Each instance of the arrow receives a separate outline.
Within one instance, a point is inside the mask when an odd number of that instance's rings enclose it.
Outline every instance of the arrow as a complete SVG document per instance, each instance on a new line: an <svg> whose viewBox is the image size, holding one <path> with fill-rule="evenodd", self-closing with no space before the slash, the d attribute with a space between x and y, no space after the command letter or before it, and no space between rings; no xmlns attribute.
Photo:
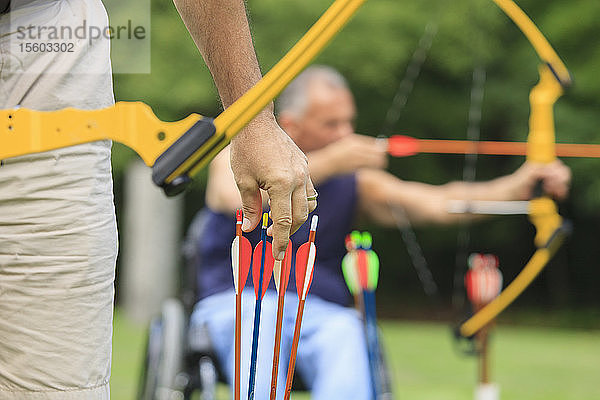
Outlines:
<svg viewBox="0 0 600 400"><path fill-rule="evenodd" d="M297 292L299 299L292 345L288 367L286 385L284 399L287 400L290 398L296 359L302 319L306 296L312 282L314 265L316 254L316 247L314 243L318 221L318 215L313 215L310 229L308 242L301 245L297 251L296 255L295 272Z"/></svg>
<svg viewBox="0 0 600 400"><path fill-rule="evenodd" d="M523 156L527 154L527 143L523 142L493 141L446 140L434 139L420 139L403 135L394 135L387 139L388 148L388 152L391 156L398 157L403 157L415 155L421 153L452 154L472 154L495 155L519 155ZM576 144L556 143L556 156L563 157L600 158L600 145L596 144Z"/></svg>
<svg viewBox="0 0 600 400"><path fill-rule="evenodd" d="M260 323L260 318L262 299L265 293L272 275L274 264L274 259L272 255L271 243L266 240L266 231L268 223L268 213L263 213L263 220L261 232L261 240L254 249L252 274L256 298L252 344L251 353L251 360L248 393L248 400L254 399L254 390L256 374L258 343Z"/></svg>
<svg viewBox="0 0 600 400"><path fill-rule="evenodd" d="M272 374L270 399L275 400L276 395L280 348L283 313L284 307L285 295L289 280L289 276L291 268L292 250L291 240L288 244L283 261L276 260L274 264L273 275L274 275L275 285L278 292L278 303L276 327L274 349L273 353Z"/></svg>
<svg viewBox="0 0 600 400"><path fill-rule="evenodd" d="M241 295L250 269L252 248L249 240L242 235L241 224L242 226L242 209L236 210L236 236L232 243L231 256L235 295L235 356L234 399L240 400L240 389L241 335Z"/></svg>
<svg viewBox="0 0 600 400"><path fill-rule="evenodd" d="M495 255L487 254L471 254L468 260L469 269L465 275L465 287L467 291L467 295L473 306L474 312L478 311L498 296L502 289L502 274L498 267L499 263L498 259ZM479 363L479 380L480 386L490 384L489 371L488 345L491 322L479 329L476 335L478 343Z"/></svg>
<svg viewBox="0 0 600 400"><path fill-rule="evenodd" d="M371 249L372 243L372 238L369 232L364 232L360 238L358 243L357 258L357 266L360 284L363 296L367 344L372 382L373 394L373 399L379 399L386 398L392 393L386 380L385 369L382 363L376 317L376 311L375 290L378 284L379 270L379 260L377 254Z"/></svg>

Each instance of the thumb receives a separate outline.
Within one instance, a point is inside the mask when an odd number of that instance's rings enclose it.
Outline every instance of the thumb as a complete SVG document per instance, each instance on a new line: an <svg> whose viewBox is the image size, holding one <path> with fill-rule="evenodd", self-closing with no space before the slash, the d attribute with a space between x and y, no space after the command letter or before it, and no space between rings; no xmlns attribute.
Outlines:
<svg viewBox="0 0 600 400"><path fill-rule="evenodd" d="M257 226L261 219L262 213L262 198L258 187L254 181L254 184L246 185L242 185L238 184L238 188L241 196L243 216L242 231L246 232L252 231Z"/></svg>

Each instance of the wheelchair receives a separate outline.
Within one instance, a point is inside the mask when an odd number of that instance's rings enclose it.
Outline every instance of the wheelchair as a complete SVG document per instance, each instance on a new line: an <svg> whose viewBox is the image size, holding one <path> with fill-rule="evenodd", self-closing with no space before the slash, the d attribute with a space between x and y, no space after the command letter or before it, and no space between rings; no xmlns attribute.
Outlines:
<svg viewBox="0 0 600 400"><path fill-rule="evenodd" d="M225 375L213 350L207 327L190 325L190 319L197 297L196 270L202 261L197 246L198 240L205 230L204 214L200 211L190 225L182 247L183 263L181 294L176 298L167 299L162 305L160 314L153 318L148 329L146 347L138 389L137 400L190 400L194 393L199 393L201 400L216 400L216 389L219 383L228 384ZM307 390L299 376L295 376L292 389L296 391Z"/></svg>
<svg viewBox="0 0 600 400"><path fill-rule="evenodd" d="M148 329L146 347L138 390L138 400L189 400L194 392L199 392L202 400L212 400L216 398L216 387L219 382L225 383L226 381L213 350L206 327L190 326L190 317L197 298L196 281L196 267L201 260L196 244L203 230L204 218L200 212L191 223L182 246L183 264L181 292L178 298L167 299L162 305L160 314L151 319Z"/></svg>

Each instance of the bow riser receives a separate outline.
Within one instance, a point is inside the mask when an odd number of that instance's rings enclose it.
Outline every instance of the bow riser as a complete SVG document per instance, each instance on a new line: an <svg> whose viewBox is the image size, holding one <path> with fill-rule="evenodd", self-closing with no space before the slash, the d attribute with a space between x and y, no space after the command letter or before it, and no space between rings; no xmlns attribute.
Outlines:
<svg viewBox="0 0 600 400"><path fill-rule="evenodd" d="M2 145L0 149L0 160L32 153L47 151L74 145L109 139L122 143L136 151L148 166L152 166L157 158L183 134L203 117L194 113L181 121L173 122L163 122L156 117L149 106L140 102L118 102L114 106L98 110L81 110L70 108L52 112L38 111L22 108L0 110Z"/></svg>
<svg viewBox="0 0 600 400"><path fill-rule="evenodd" d="M527 160L531 162L546 164L550 163L556 160L555 140L555 132L553 110L554 105L563 93L563 88L547 65L541 65L539 71L540 75L540 79L538 83L532 90L530 94L530 103L531 111L529 124L530 128L527 144Z"/></svg>

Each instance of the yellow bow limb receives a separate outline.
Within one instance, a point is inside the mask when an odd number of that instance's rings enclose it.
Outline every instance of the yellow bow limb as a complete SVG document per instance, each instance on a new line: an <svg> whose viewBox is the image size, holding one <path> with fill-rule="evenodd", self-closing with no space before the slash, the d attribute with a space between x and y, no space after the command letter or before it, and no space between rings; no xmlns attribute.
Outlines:
<svg viewBox="0 0 600 400"><path fill-rule="evenodd" d="M519 6L512 0L493 0L496 5L513 21L526 37L533 47L543 62L549 65L553 73L562 86L566 87L570 86L572 79L569 71L556 52L541 32L533 22Z"/></svg>

